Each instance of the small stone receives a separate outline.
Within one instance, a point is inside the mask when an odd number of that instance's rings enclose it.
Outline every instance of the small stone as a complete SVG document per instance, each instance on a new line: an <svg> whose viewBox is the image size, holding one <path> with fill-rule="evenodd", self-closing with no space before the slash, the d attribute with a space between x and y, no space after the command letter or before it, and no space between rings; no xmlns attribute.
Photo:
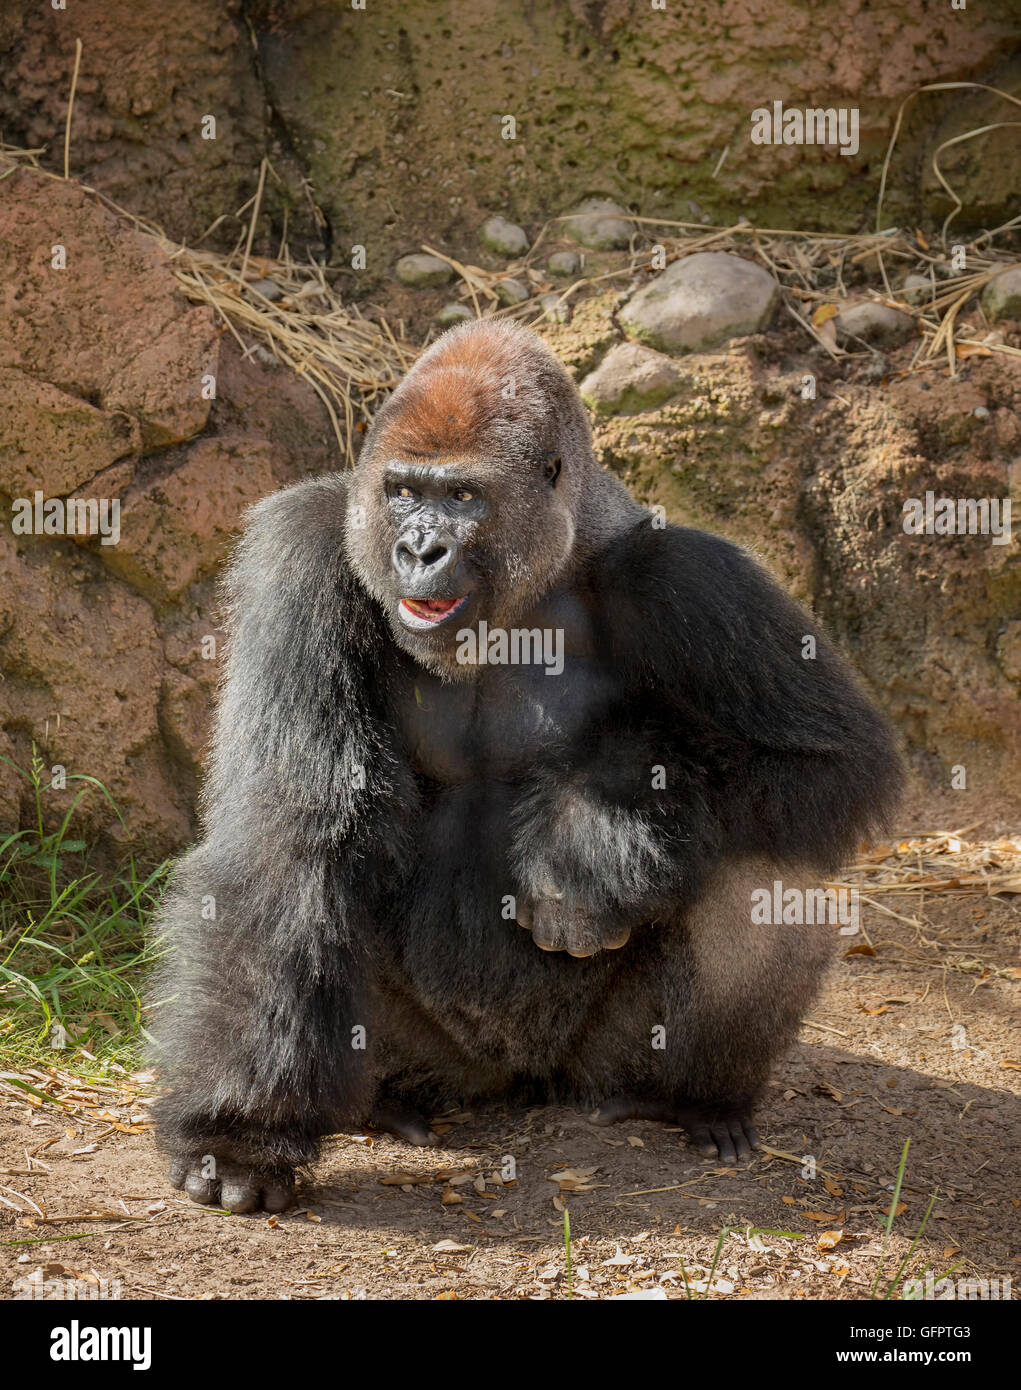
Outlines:
<svg viewBox="0 0 1021 1390"><path fill-rule="evenodd" d="M500 303L505 306L519 304L529 299L529 289L520 281L513 278L506 278L497 282L493 288Z"/></svg>
<svg viewBox="0 0 1021 1390"><path fill-rule="evenodd" d="M987 285L982 294L982 306L989 320L994 322L1003 318L1021 319L1021 265L1017 265L1000 274Z"/></svg>
<svg viewBox="0 0 1021 1390"><path fill-rule="evenodd" d="M913 305L918 305L929 302L934 291L929 276L919 273L910 273L905 278L901 287L901 294L905 301Z"/></svg>
<svg viewBox="0 0 1021 1390"><path fill-rule="evenodd" d="M915 334L915 320L909 315L875 301L867 301L852 306L838 314L834 321L838 343L842 346L853 347L862 345L892 347L902 343Z"/></svg>
<svg viewBox="0 0 1021 1390"><path fill-rule="evenodd" d="M474 319L475 315L465 304L453 302L442 306L435 316L435 320L441 327L450 327L461 322Z"/></svg>
<svg viewBox="0 0 1021 1390"><path fill-rule="evenodd" d="M730 253L702 252L677 261L635 294L620 314L620 321L628 335L654 348L670 351L696 351L717 345L729 339L765 330L780 298L780 287L772 276L757 264Z"/></svg>
<svg viewBox="0 0 1021 1390"><path fill-rule="evenodd" d="M435 256L423 253L405 255L397 262L396 269L397 278L406 285L418 288L439 286L447 283L453 278L453 268Z"/></svg>
<svg viewBox="0 0 1021 1390"><path fill-rule="evenodd" d="M283 298L284 292L272 279L260 279L248 283L245 288L254 294L272 302Z"/></svg>
<svg viewBox="0 0 1021 1390"><path fill-rule="evenodd" d="M573 212L571 217L562 224L564 234L592 249L603 250L627 249L636 226L629 218L626 209L607 199L591 198L583 201Z"/></svg>
<svg viewBox="0 0 1021 1390"><path fill-rule="evenodd" d="M488 250L497 255L509 258L520 256L527 252L529 245L529 239L524 229L499 216L493 216L486 220L479 233L481 243Z"/></svg>
<svg viewBox="0 0 1021 1390"><path fill-rule="evenodd" d="M572 277L580 271L581 265L581 260L577 253L570 251L559 251L551 255L547 262L547 270L553 277Z"/></svg>
<svg viewBox="0 0 1021 1390"><path fill-rule="evenodd" d="M974 417L980 420L985 420L990 418L990 410L986 407L981 405L974 408L973 413Z"/></svg>
<svg viewBox="0 0 1021 1390"><path fill-rule="evenodd" d="M584 401L599 415L630 414L652 409L679 392L683 381L680 369L670 357L629 341L618 345L610 351L597 368L584 379L579 388Z"/></svg>
<svg viewBox="0 0 1021 1390"><path fill-rule="evenodd" d="M542 307L544 319L551 322L566 323L570 321L571 309L569 302L562 301L559 292L550 292L541 296L539 302Z"/></svg>

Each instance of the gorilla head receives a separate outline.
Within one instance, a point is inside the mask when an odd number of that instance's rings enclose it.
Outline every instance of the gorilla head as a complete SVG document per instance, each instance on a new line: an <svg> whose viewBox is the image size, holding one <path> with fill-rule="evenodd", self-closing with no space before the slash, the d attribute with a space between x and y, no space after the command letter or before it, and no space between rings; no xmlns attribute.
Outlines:
<svg viewBox="0 0 1021 1390"><path fill-rule="evenodd" d="M444 335L429 349L377 415L358 462L347 519L347 549L359 578L384 608L398 643L421 663L446 677L471 676L473 669L456 662L457 633L485 619L491 627L511 628L570 569L580 519L587 511L587 498L602 477L592 455L588 422L575 387L563 367L535 336L504 321L473 321Z"/></svg>

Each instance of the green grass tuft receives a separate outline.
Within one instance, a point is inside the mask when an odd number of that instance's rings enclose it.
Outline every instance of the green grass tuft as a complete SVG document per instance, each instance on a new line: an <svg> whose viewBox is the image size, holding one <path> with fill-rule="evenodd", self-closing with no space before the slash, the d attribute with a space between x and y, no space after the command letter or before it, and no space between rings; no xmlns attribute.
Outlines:
<svg viewBox="0 0 1021 1390"><path fill-rule="evenodd" d="M53 1064L75 1071L94 1072L98 1064L112 1060L128 1068L137 1062L145 1032L142 1022L142 994L147 969L161 952L147 928L166 883L172 861L165 861L146 874L139 874L133 859L117 873L90 869L86 842L70 837L70 829L83 798L101 793L121 819L110 793L97 779L80 774L69 774L66 782L78 784L71 802L56 831L46 832L45 801L51 790L45 765L33 746L32 765L27 771L7 758L0 758L30 784L34 800L34 827L0 835L0 1040L5 1066Z"/></svg>

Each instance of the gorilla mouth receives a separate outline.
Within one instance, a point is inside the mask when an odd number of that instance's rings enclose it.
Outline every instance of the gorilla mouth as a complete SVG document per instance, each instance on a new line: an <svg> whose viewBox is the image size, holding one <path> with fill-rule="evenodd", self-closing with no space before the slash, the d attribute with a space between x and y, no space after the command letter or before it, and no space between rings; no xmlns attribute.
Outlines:
<svg viewBox="0 0 1021 1390"><path fill-rule="evenodd" d="M423 629L440 625L462 610L471 596L466 594L458 598L402 598L399 604L399 615L405 625L414 629Z"/></svg>

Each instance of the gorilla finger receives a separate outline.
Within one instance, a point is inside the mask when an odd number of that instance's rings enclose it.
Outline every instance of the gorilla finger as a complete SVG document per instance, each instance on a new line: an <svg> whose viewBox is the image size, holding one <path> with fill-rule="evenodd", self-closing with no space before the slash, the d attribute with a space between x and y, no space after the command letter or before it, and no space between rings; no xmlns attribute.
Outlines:
<svg viewBox="0 0 1021 1390"><path fill-rule="evenodd" d="M420 1147L436 1146L441 1142L440 1137L433 1132L421 1115L410 1109L398 1105L388 1104L377 1107L369 1121L371 1126L389 1133L409 1144Z"/></svg>
<svg viewBox="0 0 1021 1390"><path fill-rule="evenodd" d="M602 944L604 949L611 950L619 949L625 945L630 938L631 932L631 927L626 927L614 935L604 938Z"/></svg>
<svg viewBox="0 0 1021 1390"><path fill-rule="evenodd" d="M532 928L534 917L534 913L531 905L526 902L517 903L515 918L518 925L528 930Z"/></svg>
<svg viewBox="0 0 1021 1390"><path fill-rule="evenodd" d="M736 1162L737 1156L732 1139L725 1123L719 1122L711 1125L711 1132L717 1146L720 1160L727 1165Z"/></svg>
<svg viewBox="0 0 1021 1390"><path fill-rule="evenodd" d="M207 1179L194 1172L189 1172L184 1185L184 1189L187 1195L198 1204L207 1205L214 1204L219 1194L219 1182L215 1179Z"/></svg>
<svg viewBox="0 0 1021 1390"><path fill-rule="evenodd" d="M744 1131L751 1149L758 1150L762 1147L761 1139L756 1128L753 1124L746 1120L743 1124Z"/></svg>
<svg viewBox="0 0 1021 1390"><path fill-rule="evenodd" d="M634 1118L635 1114L635 1106L633 1100L624 1095L610 1097L601 1103L599 1107L588 1116L590 1123L600 1126L607 1126L623 1120Z"/></svg>
<svg viewBox="0 0 1021 1390"><path fill-rule="evenodd" d="M717 1158L719 1154L718 1144L708 1126L700 1123L692 1126L689 1133L692 1142L704 1158Z"/></svg>
<svg viewBox="0 0 1021 1390"><path fill-rule="evenodd" d="M555 952L563 949L563 940L559 925L556 921L543 914L536 922L532 929L533 942L542 950Z"/></svg>
<svg viewBox="0 0 1021 1390"><path fill-rule="evenodd" d="M180 1160L172 1160L168 1167L168 1179L171 1185L177 1189L183 1189L188 1175L188 1165L184 1162Z"/></svg>
<svg viewBox="0 0 1021 1390"><path fill-rule="evenodd" d="M737 1159L751 1157L751 1149L742 1120L734 1119L729 1122L730 1133L733 1143Z"/></svg>
<svg viewBox="0 0 1021 1390"><path fill-rule="evenodd" d="M221 1188L220 1205L234 1214L247 1214L258 1210L260 1206L260 1191L252 1182L242 1179L224 1179Z"/></svg>
<svg viewBox="0 0 1021 1390"><path fill-rule="evenodd" d="M278 1213L286 1210L293 1204L295 1195L293 1184L267 1185L263 1190L262 1199L262 1205L264 1210L270 1213Z"/></svg>

